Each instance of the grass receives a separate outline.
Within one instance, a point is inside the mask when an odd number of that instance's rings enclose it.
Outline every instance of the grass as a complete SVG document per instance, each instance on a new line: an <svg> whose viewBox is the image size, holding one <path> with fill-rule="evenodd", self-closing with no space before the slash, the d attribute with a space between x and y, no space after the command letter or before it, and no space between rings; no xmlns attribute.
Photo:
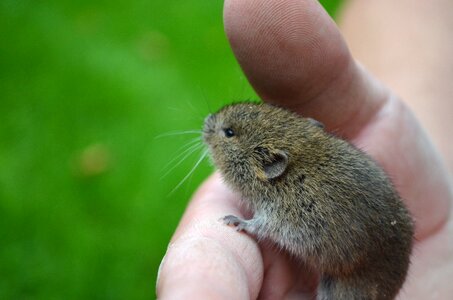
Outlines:
<svg viewBox="0 0 453 300"><path fill-rule="evenodd" d="M196 159L196 155L191 156L165 178L161 176L168 169L167 164L191 137L183 136L155 138L159 134L173 130L199 129L203 118L209 111L234 100L256 97L232 55L223 32L222 17L222 2L193 0L170 2L162 0L142 1L58 1L2 0L0 7L0 299L153 299L157 269L167 244L192 193L203 179L212 171L208 164L202 164L189 180L173 193L173 189L188 172ZM322 1L332 13L339 1Z"/></svg>

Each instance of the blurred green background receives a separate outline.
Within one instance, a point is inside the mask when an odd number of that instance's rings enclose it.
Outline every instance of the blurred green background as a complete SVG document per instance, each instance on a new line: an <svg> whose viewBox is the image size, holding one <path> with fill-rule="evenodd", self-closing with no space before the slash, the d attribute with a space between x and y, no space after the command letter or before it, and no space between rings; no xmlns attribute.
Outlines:
<svg viewBox="0 0 453 300"><path fill-rule="evenodd" d="M243 75L230 50L223 31L222 16L222 1L187 0L170 2L162 0L134 1L54 1L0 0L0 299L151 299L155 297L155 281L160 260L190 196L197 186L212 170L206 161L176 192L171 192L188 172L199 157L199 152L194 153L163 179L162 174L177 162L166 165L183 150L182 146L195 136L191 135L154 138L159 134L176 130L200 129L204 117L209 111L234 100L257 98ZM334 13L339 1L322 1L330 13Z"/></svg>

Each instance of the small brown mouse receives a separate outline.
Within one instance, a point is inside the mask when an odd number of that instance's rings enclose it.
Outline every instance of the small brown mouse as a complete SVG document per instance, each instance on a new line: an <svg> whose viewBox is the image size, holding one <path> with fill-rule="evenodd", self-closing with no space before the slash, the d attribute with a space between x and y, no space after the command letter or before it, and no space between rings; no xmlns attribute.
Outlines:
<svg viewBox="0 0 453 300"><path fill-rule="evenodd" d="M230 215L222 219L224 223L235 226L237 230L243 230L259 239L269 239L290 253L319 271L321 277L317 292L317 299L394 299L405 280L410 260L413 240L413 220L384 171L366 154L349 143L325 131L322 124L310 118L303 118L295 113L269 104L241 103L227 106L206 118L203 130L203 138L209 149L213 160L228 185L242 195L244 202L253 210L253 219L246 220Z"/></svg>

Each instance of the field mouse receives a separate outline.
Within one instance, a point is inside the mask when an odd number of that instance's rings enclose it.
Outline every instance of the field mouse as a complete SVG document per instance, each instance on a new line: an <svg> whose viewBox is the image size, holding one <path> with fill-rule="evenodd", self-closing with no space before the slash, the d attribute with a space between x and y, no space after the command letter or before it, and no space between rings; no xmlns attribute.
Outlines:
<svg viewBox="0 0 453 300"><path fill-rule="evenodd" d="M322 124L314 119L304 118L288 110L267 104L240 103L227 106L206 118L203 130L203 138L208 147L213 161L227 184L242 195L243 200L254 214L248 221L232 215L225 216L222 220L225 224L235 226L238 231L244 231L258 239L268 239L320 272L320 281L317 292L317 299L394 299L405 279L409 265L413 239L413 220L384 171L366 154L349 143L325 131Z"/></svg>

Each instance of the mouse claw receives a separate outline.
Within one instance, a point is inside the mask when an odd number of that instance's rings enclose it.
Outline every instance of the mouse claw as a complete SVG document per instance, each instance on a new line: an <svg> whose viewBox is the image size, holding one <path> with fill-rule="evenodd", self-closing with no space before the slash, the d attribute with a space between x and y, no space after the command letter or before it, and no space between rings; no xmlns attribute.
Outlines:
<svg viewBox="0 0 453 300"><path fill-rule="evenodd" d="M245 228L246 223L241 219L233 215L228 215L220 219L225 225L230 225L234 226L237 231L243 231Z"/></svg>

